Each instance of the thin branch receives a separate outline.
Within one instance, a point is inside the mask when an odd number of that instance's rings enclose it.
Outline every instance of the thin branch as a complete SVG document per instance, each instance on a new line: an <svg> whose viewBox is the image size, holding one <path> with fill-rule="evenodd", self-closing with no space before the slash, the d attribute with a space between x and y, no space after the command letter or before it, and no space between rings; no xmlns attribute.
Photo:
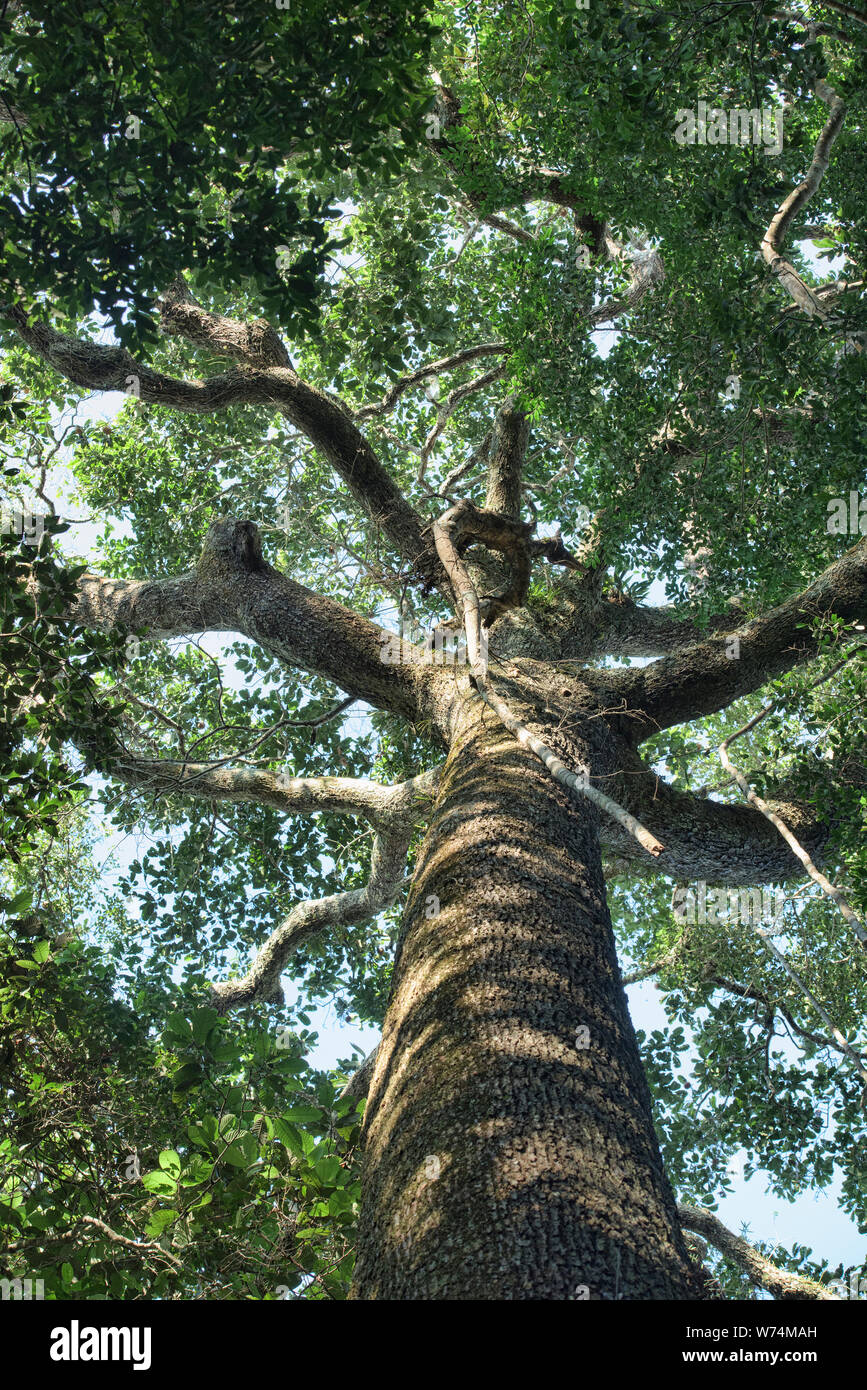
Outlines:
<svg viewBox="0 0 867 1390"><path fill-rule="evenodd" d="M450 356L424 366L403 377L390 388L378 404L364 406L355 412L355 419L360 420L389 413L403 394L430 377L437 376L456 369L479 358L487 356L508 356L512 350L505 343L487 343L464 349Z"/></svg>
<svg viewBox="0 0 867 1390"><path fill-rule="evenodd" d="M793 1033L818 1047L831 1049L845 1056L845 1048L832 1037L813 1032L795 1021L790 1012L782 1003L751 987L742 985L723 976L713 975L706 978L704 982L744 999L749 999L761 1004L770 1015L778 1014L789 1030L789 1034L794 1043Z"/></svg>
<svg viewBox="0 0 867 1390"><path fill-rule="evenodd" d="M672 949L652 964L638 969L623 977L622 982L624 986L641 982L656 975L676 961L685 948L687 940L691 933L690 927L687 923L679 940Z"/></svg>
<svg viewBox="0 0 867 1390"><path fill-rule="evenodd" d="M506 365L504 364L478 376L472 380L452 390L437 410L437 418L422 447L416 481L420 484L424 482L427 464L434 446L458 404L472 394L500 379L506 374Z"/></svg>
<svg viewBox="0 0 867 1390"><path fill-rule="evenodd" d="M358 1101L367 1096L372 1081L379 1045L378 1043L365 1058L350 1078L337 1097L338 1100L347 1099Z"/></svg>
<svg viewBox="0 0 867 1390"><path fill-rule="evenodd" d="M746 799L753 805L774 825L795 855L800 860L810 877L836 906L853 930L862 947L867 946L867 933L860 918L850 906L843 892L826 877L816 866L810 856L786 824L750 786L742 771L734 765L728 754L729 745L736 739L752 729L773 710L779 706L781 699L768 704L753 718L723 741L719 749L720 761L727 772L733 777ZM832 668L815 686L829 679L851 659L854 650Z"/></svg>
<svg viewBox="0 0 867 1390"><path fill-rule="evenodd" d="M212 988L212 1003L221 1013L257 1001L283 1003L279 977L291 955L308 939L329 927L353 925L367 920L393 904L403 886L406 853L413 834L420 807L429 807L435 795L441 770L437 768L390 788L380 788L381 797L374 823L377 827L368 882L361 888L297 904L258 952L247 974L241 979L227 981Z"/></svg>
<svg viewBox="0 0 867 1390"><path fill-rule="evenodd" d="M480 462L486 463L489 457L493 439L493 429L490 429L485 435L480 443L464 464L457 465L440 484L440 491L426 495L448 498L456 483L474 469Z"/></svg>
<svg viewBox="0 0 867 1390"><path fill-rule="evenodd" d="M838 1043L840 1049L854 1066L861 1078L867 1083L867 1063L854 1049L823 1006L772 940L769 933L752 922L753 929L769 951L781 965L789 977L793 981L816 1010ZM863 1095L867 1098L867 1090Z"/></svg>
<svg viewBox="0 0 867 1390"><path fill-rule="evenodd" d="M170 1252L155 1242L136 1240L122 1235L111 1228L104 1222L98 1218L87 1215L77 1217L77 1223L83 1224L98 1230L113 1243L141 1254L157 1256L172 1264L179 1272L183 1270L183 1263Z"/></svg>

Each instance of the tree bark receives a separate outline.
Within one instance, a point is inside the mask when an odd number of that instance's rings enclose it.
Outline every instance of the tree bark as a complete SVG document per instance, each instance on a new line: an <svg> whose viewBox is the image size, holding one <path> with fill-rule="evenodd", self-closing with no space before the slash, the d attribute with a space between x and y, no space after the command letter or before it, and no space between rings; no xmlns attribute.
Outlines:
<svg viewBox="0 0 867 1390"><path fill-rule="evenodd" d="M402 928L392 992L366 1112L362 1217L353 1298L367 1300L689 1299L702 1297L701 1281L686 1252L653 1127L650 1098L618 970L593 807L576 804L475 700L467 704L444 770L439 799L422 849Z"/></svg>

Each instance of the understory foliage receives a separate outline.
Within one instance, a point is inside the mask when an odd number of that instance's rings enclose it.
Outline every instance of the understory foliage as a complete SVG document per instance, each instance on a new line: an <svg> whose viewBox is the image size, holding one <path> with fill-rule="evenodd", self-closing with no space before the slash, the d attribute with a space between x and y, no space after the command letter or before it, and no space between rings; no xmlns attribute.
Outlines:
<svg viewBox="0 0 867 1390"><path fill-rule="evenodd" d="M168 377L203 380L228 369L216 353L160 333L157 299L179 273L204 307L246 322L264 315L283 338L298 376L344 402L426 525L461 497L483 506L491 424L507 398L531 420L521 515L578 553L601 514L600 593L624 606L673 602L700 632L734 600L743 622L805 587L859 539L827 530L828 503L867 489L867 316L863 289L840 293L828 323L799 312L757 253L774 212L807 171L829 111L814 87L827 79L848 107L821 185L785 251L808 286L862 278L867 257L866 26L829 5L707 4L480 0L472 5L257 3L166 5L22 4L3 13L2 98L19 116L0 125L0 299L85 340L121 343ZM43 1278L46 1299L344 1299L352 1276L363 1104L338 1095L360 1058L317 1069L312 1011L328 1005L341 1022L382 1025L404 895L374 919L310 938L291 959L292 997L219 1017L208 1001L209 984L238 974L297 902L363 886L374 839L365 823L330 813L288 817L265 805L140 792L111 773L123 756L256 766L278 774L402 780L440 761L431 730L358 703L328 720L344 691L231 634L173 641L85 630L66 616L80 573L161 579L193 569L214 520L254 520L270 565L391 630L410 621L424 631L452 616L440 592L413 584L409 567L300 430L265 404L186 413L115 394L100 403L32 355L4 318L0 422L4 508L44 516L43 539L31 546L7 527L0 541L0 615L5 662L0 737L0 1231L7 1275ZM838 1185L840 1207L867 1232L867 1091L815 1008L748 923L680 923L671 910L673 881L618 868L608 887L623 974L649 969L668 1023L639 1037L666 1168L679 1200L712 1208L731 1190L734 1154L783 1201ZM715 750L769 703L774 708L730 749L760 796L784 785L834 827L823 871L867 915L867 668L863 627L823 620L817 657L713 715L658 733L642 750L669 784L740 804ZM867 1047L865 957L836 908L806 880L791 884L772 939L856 1051ZM784 150L675 144L675 113L703 99L719 107L784 108ZM629 293L635 255L609 256L595 226L632 253L659 252L665 275L599 333L587 330L592 310ZM571 576L536 564L525 606L543 633L569 618ZM370 410L406 372L484 342L503 350L425 379L380 413ZM797 1246L772 1251L777 1266L826 1281L850 1275L826 1253ZM727 1297L754 1298L757 1290L732 1262L709 1258ZM551 202L527 170L556 170L566 196ZM823 30L806 44L807 8ZM461 114L449 127L442 92Z"/></svg>

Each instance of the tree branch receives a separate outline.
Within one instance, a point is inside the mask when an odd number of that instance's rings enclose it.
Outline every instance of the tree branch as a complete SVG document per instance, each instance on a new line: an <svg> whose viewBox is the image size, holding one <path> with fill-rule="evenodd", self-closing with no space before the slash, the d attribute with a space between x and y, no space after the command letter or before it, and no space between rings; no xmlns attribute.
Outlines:
<svg viewBox="0 0 867 1390"><path fill-rule="evenodd" d="M800 879L804 875L800 862L766 818L752 806L722 802L674 788L646 766L624 737L618 752L619 771L610 778L610 794L665 844L665 856L659 861L658 868L678 881L727 886L754 886ZM820 860L833 828L817 819L814 807L785 797L785 788L780 788L780 799L773 803L815 858ZM606 856L630 861L633 872L644 873L653 868L652 862L615 821L602 821L599 834Z"/></svg>
<svg viewBox="0 0 867 1390"><path fill-rule="evenodd" d="M105 630L114 626L162 639L204 631L239 632L290 666L324 676L350 695L409 718L417 717L420 682L425 670L423 653L410 652L400 665L389 665L385 657L394 635L334 600L319 596L270 566L262 557L259 532L251 522L224 520L211 525L196 570L175 580L118 580L90 575L79 580L79 600L71 615L82 626Z"/></svg>
<svg viewBox="0 0 867 1390"><path fill-rule="evenodd" d="M753 1000L763 1006L770 1021L775 1014L779 1014L788 1029L818 1047L832 1050L847 1056L852 1049L847 1042L841 1043L834 1038L812 1032L796 1022L788 1009L780 1002L757 990L721 976L711 975L702 982L730 993L740 998Z"/></svg>
<svg viewBox="0 0 867 1390"><path fill-rule="evenodd" d="M338 1100L346 1098L357 1102L366 1097L371 1085L378 1052L379 1044L377 1044L366 1057L350 1078L338 1096Z"/></svg>
<svg viewBox="0 0 867 1390"><path fill-rule="evenodd" d="M787 825L750 786L744 774L732 762L728 754L728 748L731 742L754 727L781 702L773 701L767 705L751 720L723 741L719 749L720 760L724 768L734 779L747 800L753 805L774 825L806 870L810 877L836 906L845 920L849 923L862 947L867 946L867 934L861 920L849 905L843 892L818 869L807 852ZM841 662L833 669L838 670L845 663Z"/></svg>
<svg viewBox="0 0 867 1390"><path fill-rule="evenodd" d="M414 830L419 807L431 805L441 770L437 768L390 788L381 788L382 796L375 816L366 808L362 813L376 826L376 833L368 882L361 888L298 904L258 952L247 974L241 979L227 981L213 987L211 1003L222 1013L257 1001L284 1002L278 979L291 955L308 939L328 927L352 925L366 920L384 910L394 902L403 886L406 854ZM348 811L351 807L335 805L331 809ZM342 779L322 779L331 783Z"/></svg>
<svg viewBox="0 0 867 1390"><path fill-rule="evenodd" d="M721 633L639 669L620 671L599 670L591 673L595 689L611 706L621 704L629 713L636 743L654 732L727 708L731 702L761 687L767 681L815 655L818 645L808 626L814 620L834 613L845 622L863 622L867 614L867 537L831 565L811 586L737 630Z"/></svg>
<svg viewBox="0 0 867 1390"><path fill-rule="evenodd" d="M779 1299L796 1301L819 1300L840 1301L839 1296L825 1286L805 1277L780 1269L748 1242L726 1228L716 1215L706 1209L678 1203L677 1212L681 1225L701 1236L745 1272L753 1283Z"/></svg>
<svg viewBox="0 0 867 1390"><path fill-rule="evenodd" d="M15 304L2 307L26 345L66 379L88 389L131 392L141 400L186 412L209 413L237 405L274 406L314 444L343 480L353 498L430 588L444 581L433 547L423 538L421 518L408 503L347 411L323 392L301 380L290 366L268 365L264 359L276 357L283 347L267 325L247 326L205 311L176 292L169 302L168 331L192 335L196 344L261 365L249 365L202 380L172 378L136 361L125 349L93 343L58 331L42 321L30 322L25 311Z"/></svg>
<svg viewBox="0 0 867 1390"><path fill-rule="evenodd" d="M515 409L513 400L509 399L500 408L495 423L488 469L485 509L518 520L520 516L522 467L529 440L529 422L523 413Z"/></svg>
<svg viewBox="0 0 867 1390"><path fill-rule="evenodd" d="M463 195L477 219L522 241L529 242L534 240L532 233L501 216L492 208L485 209L486 196L478 190L486 172L467 150L466 168L458 155L458 147L447 136L464 124L458 98L450 89L440 85L436 92L436 114L440 127L438 136L430 140L431 147L455 177ZM604 223L588 211L579 197L566 188L563 175L555 170L533 165L521 160L516 171L497 169L498 181L508 188L507 198L513 203L543 202L570 209L573 214L575 226L591 240L594 252L600 253L604 248ZM468 189L461 188L461 177L470 173L473 187Z"/></svg>
<svg viewBox="0 0 867 1390"><path fill-rule="evenodd" d="M807 285L780 252L790 224L816 192L829 165L831 149L839 133L846 114L846 105L826 82L821 79L814 84L814 92L829 106L830 114L816 145L811 165L805 178L785 199L772 219L760 247L763 258L789 295L806 314L818 316L823 322L828 316L828 308Z"/></svg>
<svg viewBox="0 0 867 1390"><path fill-rule="evenodd" d="M196 302L183 276L179 274L158 301L161 331L168 336L178 336L219 356L224 356L257 366L264 365L293 368L288 352L276 331L264 320L256 320L248 324L206 310Z"/></svg>
<svg viewBox="0 0 867 1390"><path fill-rule="evenodd" d="M710 616L706 628L699 628L691 616L685 616L675 605L645 606L637 604L626 596L607 594L589 606L580 604L574 609L558 636L561 659L587 660L605 656L657 658L696 644L715 632L729 632L742 614L740 608L733 603L727 612ZM569 598L569 587L563 587L562 592Z"/></svg>
<svg viewBox="0 0 867 1390"><path fill-rule="evenodd" d="M613 818L638 841L648 853L655 856L662 853L663 847L636 818L590 783L588 768L577 774L567 768L557 756L521 722L515 718L505 701L494 690L488 677L486 660L481 653L481 616L478 595L458 551L461 531L474 525L466 504L458 504L434 523L434 535L438 553L451 582L458 605L462 613L467 637L467 651L473 680L479 694L521 745L533 752L546 767L553 778L573 794L579 793Z"/></svg>
<svg viewBox="0 0 867 1390"><path fill-rule="evenodd" d="M587 321L594 328L636 308L643 298L658 284L665 280L664 264L658 251L644 246L625 247L614 241L606 232L605 242L612 259L618 259L628 262L631 268L630 283L624 298L610 299L590 310Z"/></svg>
<svg viewBox="0 0 867 1390"><path fill-rule="evenodd" d="M448 421L460 402L479 390L502 378L505 374L507 369L504 363L453 389L438 407L436 419L423 444L417 476L417 483L423 483L427 465L434 446L442 433Z"/></svg>
<svg viewBox="0 0 867 1390"><path fill-rule="evenodd" d="M511 350L505 343L487 343L464 349L446 358L440 359L416 370L403 377L390 388L379 403L365 406L355 412L356 421L389 413L404 393L428 379L449 372L480 358L488 356L508 356Z"/></svg>
<svg viewBox="0 0 867 1390"><path fill-rule="evenodd" d="M174 1266L177 1270L182 1271L183 1267L182 1263L176 1256L156 1242L136 1240L122 1235L111 1228L99 1218L87 1215L83 1215L76 1218L75 1224L85 1225L97 1230L111 1242L144 1255L157 1257Z"/></svg>
<svg viewBox="0 0 867 1390"><path fill-rule="evenodd" d="M833 10L859 23L867 25L867 13L839 0L820 0L825 7Z"/></svg>

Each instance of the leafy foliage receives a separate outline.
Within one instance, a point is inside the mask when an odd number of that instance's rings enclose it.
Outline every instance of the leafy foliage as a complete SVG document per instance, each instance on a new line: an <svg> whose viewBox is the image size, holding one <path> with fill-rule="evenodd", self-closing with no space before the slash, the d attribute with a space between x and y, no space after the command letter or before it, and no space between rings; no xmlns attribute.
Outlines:
<svg viewBox="0 0 867 1390"><path fill-rule="evenodd" d="M864 293L843 297L832 330L793 312L755 253L780 200L801 180L828 112L812 85L827 74L849 112L812 212L824 231L786 249L808 285L826 280L817 250L851 270L867 257L863 131L867 74L854 39L805 44L803 28L759 4L483 3L466 8L400 5L254 5L31 6L8 20L4 99L27 118L4 126L1 275L33 305L46 297L67 329L141 347L155 369L189 379L225 369L206 353L153 336L153 299L180 270L208 309L269 318L288 333L299 374L354 408L373 404L406 371L475 343L506 343L509 372L459 400L431 457L421 456L448 392L471 384L480 364L467 363L364 423L382 461L427 522L459 495L483 502L484 438L507 393L533 418L524 497L529 511L576 548L587 533L581 516L605 499L605 591L639 601L653 585L700 625L735 596L746 618L795 591L853 543L826 530L827 501L866 487L865 353L840 351L841 337L865 332ZM207 981L239 966L297 900L360 885L369 870L370 840L329 815L285 822L268 808L151 799L95 778L90 787L113 831L139 838L98 911L49 909L27 886L59 874L46 848L86 788L71 737L98 697L133 752L256 761L274 771L401 778L434 761L425 733L363 709L311 728L339 697L324 681L301 681L251 645L139 644L87 637L60 621L74 579L47 521L45 543L31 550L5 535L0 553L4 633L10 643L0 762L7 850L0 997L4 1123L1 1218L14 1270L40 1271L49 1297L343 1297L348 1287L356 1206L358 1119L334 1102L338 1080L309 1067L309 1007L329 999L341 1018L377 1024L383 1017L400 911L303 947L294 959L300 998L278 1017L264 1005L242 1019L218 1020L203 1002ZM812 1007L750 929L727 920L686 934L670 910L671 882L630 878L613 881L610 898L623 960L653 967L669 1023L640 1037L667 1168L681 1197L713 1207L732 1188L729 1159L741 1151L783 1200L842 1179L842 1208L866 1230L863 1090ZM398 612L426 626L448 616L440 596L410 594L402 567L371 521L350 509L323 460L283 420L256 406L186 417L127 401L110 422L86 420L68 431L58 457L101 531L91 560L106 575L175 575L194 564L210 521L227 514L257 520L271 561L315 590L392 625ZM867 911L864 653L833 669L860 637L830 625L819 663L714 717L660 734L644 751L674 785L737 801L710 754L772 698L776 709L734 746L757 791L785 782L835 824L829 871ZM821 897L806 892L787 905L777 941L852 1043L864 1045L865 975L841 921ZM71 391L11 346L0 403L6 455L23 490L42 485ZM675 113L705 97L726 106L786 108L784 150L676 145ZM586 312L627 292L628 265L586 245L580 217L606 224L622 245L660 250L666 277L606 333L587 334ZM536 571L529 609L543 628L568 613L569 586ZM434 109L429 61L458 105L446 156L424 132ZM568 204L527 197L528 169L557 168ZM772 1258L814 1277L840 1276L796 1245ZM718 1261L714 1270L730 1297L751 1296L741 1272ZM688 571L690 551L701 553L704 587ZM292 248L287 273L278 272L278 246ZM483 219L508 216L511 236Z"/></svg>

